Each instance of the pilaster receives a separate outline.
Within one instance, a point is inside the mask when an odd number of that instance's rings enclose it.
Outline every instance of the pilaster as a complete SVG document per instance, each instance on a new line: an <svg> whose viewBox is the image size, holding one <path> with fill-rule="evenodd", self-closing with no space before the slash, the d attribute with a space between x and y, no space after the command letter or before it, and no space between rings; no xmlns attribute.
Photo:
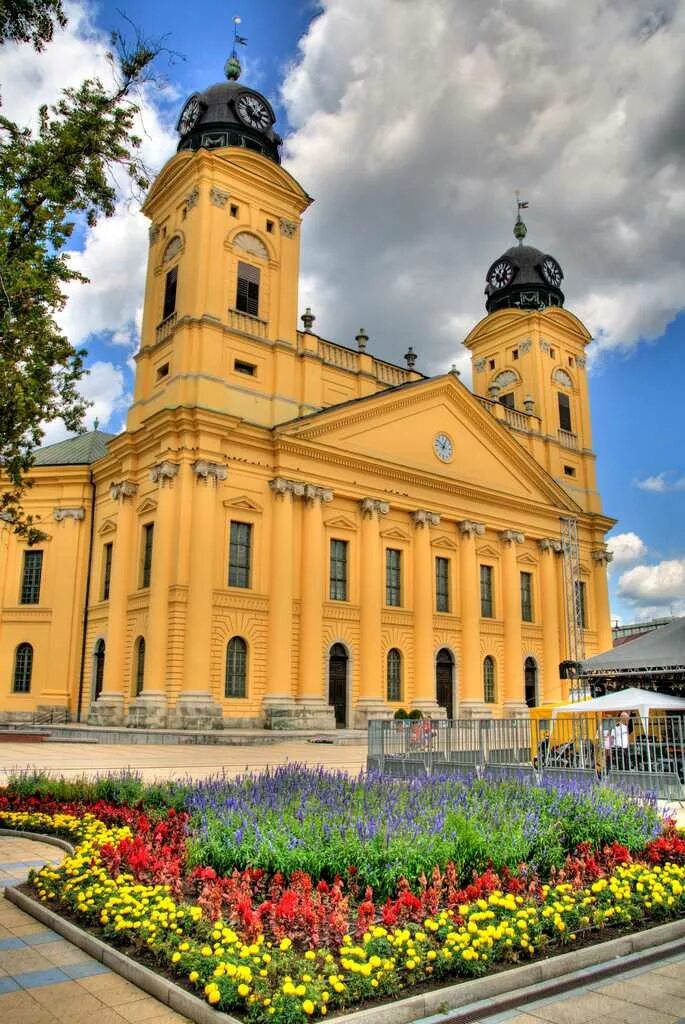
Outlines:
<svg viewBox="0 0 685 1024"><path fill-rule="evenodd" d="M265 723L267 728L284 729L293 728L295 724L294 703L292 692L292 637L293 563L292 545L293 531L293 500L296 495L304 495L304 484L277 477L268 482L273 495L271 526L270 580L269 603L269 638L267 658L267 676L264 703Z"/></svg>
<svg viewBox="0 0 685 1024"><path fill-rule="evenodd" d="M491 713L491 708L483 702L482 674L480 660L480 603L478 571L475 543L477 537L485 534L485 525L481 523L465 520L458 523L458 530L460 538L459 558L461 624L461 660L459 696L459 717L488 717Z"/></svg>
<svg viewBox="0 0 685 1024"><path fill-rule="evenodd" d="M359 503L361 521L360 614L360 695L354 710L354 724L356 728L366 728L369 720L376 718L391 718L392 714L385 700L381 653L381 608L383 604L381 550L379 524L381 519L389 513L389 503L366 496Z"/></svg>
<svg viewBox="0 0 685 1024"><path fill-rule="evenodd" d="M414 692L411 706L431 717L445 717L444 709L440 708L436 698L433 641L433 581L430 527L440 525L440 515L421 509L409 513L414 526L413 551L413 578L414 582L413 599L415 649L414 662Z"/></svg>
<svg viewBox="0 0 685 1024"><path fill-rule="evenodd" d="M124 706L125 652L128 590L129 581L128 575L132 552L134 521L133 499L138 491L138 485L132 480L124 479L110 485L110 496L118 505L116 538L114 542L111 577L102 693L91 705L89 713L89 723L99 725L122 725L124 718Z"/></svg>
<svg viewBox="0 0 685 1024"><path fill-rule="evenodd" d="M520 580L516 556L516 547L524 541L524 535L518 531L506 530L500 533L500 540L503 546L502 569L504 640L504 649L502 683L504 712L510 717L525 717L529 714L525 700L523 672Z"/></svg>
<svg viewBox="0 0 685 1024"><path fill-rule="evenodd" d="M335 710L329 705L325 685L322 650L324 582L326 559L324 546L323 505L332 501L334 496L332 490L305 483L302 496L303 506L301 548L301 596L299 654L299 682L296 715L299 725L304 728L335 729Z"/></svg>
<svg viewBox="0 0 685 1024"><path fill-rule="evenodd" d="M602 547L592 551L595 614L599 653L612 649L612 641L609 596L608 588L607 571L608 564L613 560L613 554L603 545Z"/></svg>
<svg viewBox="0 0 685 1024"><path fill-rule="evenodd" d="M541 553L540 573L541 579L541 610L543 634L543 682L541 703L560 703L563 698L559 667L560 662L558 582L556 560L562 552L561 542L555 538L543 538L537 542Z"/></svg>

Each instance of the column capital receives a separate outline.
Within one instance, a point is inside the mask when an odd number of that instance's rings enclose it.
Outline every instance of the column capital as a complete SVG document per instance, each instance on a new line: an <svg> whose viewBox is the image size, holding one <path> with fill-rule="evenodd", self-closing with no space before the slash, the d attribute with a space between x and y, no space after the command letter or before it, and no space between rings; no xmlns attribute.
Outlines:
<svg viewBox="0 0 685 1024"><path fill-rule="evenodd" d="M390 509L389 503L368 497L359 500L360 509L363 518L371 518L384 516L388 514Z"/></svg>
<svg viewBox="0 0 685 1024"><path fill-rule="evenodd" d="M72 519L76 521L83 520L85 517L85 510L83 506L77 507L55 507L53 510L53 518L56 522L60 522L66 519Z"/></svg>
<svg viewBox="0 0 685 1024"><path fill-rule="evenodd" d="M134 497L138 491L138 485L132 481L128 480L123 480L118 482L114 482L110 484L110 495L113 500L117 501Z"/></svg>
<svg viewBox="0 0 685 1024"><path fill-rule="evenodd" d="M179 465L168 460L164 460L150 467L150 480L154 483L159 483L162 487L167 480L171 486L172 479L179 473Z"/></svg>
<svg viewBox="0 0 685 1024"><path fill-rule="evenodd" d="M440 525L441 520L440 515L421 509L413 511L409 513L416 529L420 529L425 527L436 526Z"/></svg>
<svg viewBox="0 0 685 1024"><path fill-rule="evenodd" d="M592 558L594 562L606 566L613 560L613 554L606 546L592 551Z"/></svg>
<svg viewBox="0 0 685 1024"><path fill-rule="evenodd" d="M552 552L558 554L562 552L562 546L561 541L555 538L543 538L538 540L538 546L542 552Z"/></svg>
<svg viewBox="0 0 685 1024"><path fill-rule="evenodd" d="M525 535L521 532L510 530L507 530L500 532L499 536L501 541L505 543L518 544L522 544L525 539Z"/></svg>
<svg viewBox="0 0 685 1024"><path fill-rule="evenodd" d="M303 497L306 504L313 504L317 502L324 503L332 502L334 495L333 489L325 488L309 484L305 484Z"/></svg>
<svg viewBox="0 0 685 1024"><path fill-rule="evenodd" d="M466 520L464 520L457 523L460 534L472 537L485 535L485 524Z"/></svg>
<svg viewBox="0 0 685 1024"><path fill-rule="evenodd" d="M227 479L228 471L226 466L221 464L205 460L197 460L193 462L191 467L197 483L203 482L207 486L211 480L215 487L218 483Z"/></svg>

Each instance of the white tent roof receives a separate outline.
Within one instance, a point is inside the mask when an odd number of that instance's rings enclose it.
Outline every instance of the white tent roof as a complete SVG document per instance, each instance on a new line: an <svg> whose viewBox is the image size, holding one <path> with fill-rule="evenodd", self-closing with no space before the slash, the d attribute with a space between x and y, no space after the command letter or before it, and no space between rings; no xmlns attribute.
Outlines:
<svg viewBox="0 0 685 1024"><path fill-rule="evenodd" d="M685 699L674 697L660 693L655 693L642 689L633 687L600 697L555 708L552 714L553 718L562 713L584 714L589 713L614 713L618 715L624 711L638 711L643 718L647 716L652 708L677 712L685 712Z"/></svg>

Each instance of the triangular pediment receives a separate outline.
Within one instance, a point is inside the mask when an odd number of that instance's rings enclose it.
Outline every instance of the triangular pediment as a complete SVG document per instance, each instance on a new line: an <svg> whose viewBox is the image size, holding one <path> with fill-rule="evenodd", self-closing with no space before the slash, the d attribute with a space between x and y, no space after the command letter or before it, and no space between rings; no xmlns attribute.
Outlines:
<svg viewBox="0 0 685 1024"><path fill-rule="evenodd" d="M112 533L116 531L117 527L116 521L108 518L104 520L98 530L98 535L103 536Z"/></svg>
<svg viewBox="0 0 685 1024"><path fill-rule="evenodd" d="M353 519L340 515L338 516L334 516L325 520L325 526L330 528L350 530L356 530L357 526Z"/></svg>
<svg viewBox="0 0 685 1024"><path fill-rule="evenodd" d="M489 544L485 544L477 547L477 553L479 557L499 558L501 553L498 549Z"/></svg>
<svg viewBox="0 0 685 1024"><path fill-rule="evenodd" d="M360 400L282 425L276 432L280 439L311 441L318 447L344 454L347 459L370 461L378 472L385 466L392 471L421 472L459 487L562 509L580 512L576 502L542 467L507 428L482 406L478 399L451 373L440 377L413 382Z"/></svg>
<svg viewBox="0 0 685 1024"><path fill-rule="evenodd" d="M410 539L408 534L404 531L396 527L392 527L385 530L381 530L379 535L385 539L401 541L406 542Z"/></svg>
<svg viewBox="0 0 685 1024"><path fill-rule="evenodd" d="M147 497L139 504L137 508L137 512L139 515L148 513L156 511L157 507L157 502L151 498Z"/></svg>
<svg viewBox="0 0 685 1024"><path fill-rule="evenodd" d="M441 548L445 549L456 550L457 546L453 539L445 535L440 535L433 538L432 539L431 543L433 547Z"/></svg>
<svg viewBox="0 0 685 1024"><path fill-rule="evenodd" d="M245 511L260 512L262 511L262 506L246 495L244 495L224 501L223 506L228 509L232 509Z"/></svg>
<svg viewBox="0 0 685 1024"><path fill-rule="evenodd" d="M516 559L519 564L533 565L533 566L537 564L536 560L529 552L525 552Z"/></svg>

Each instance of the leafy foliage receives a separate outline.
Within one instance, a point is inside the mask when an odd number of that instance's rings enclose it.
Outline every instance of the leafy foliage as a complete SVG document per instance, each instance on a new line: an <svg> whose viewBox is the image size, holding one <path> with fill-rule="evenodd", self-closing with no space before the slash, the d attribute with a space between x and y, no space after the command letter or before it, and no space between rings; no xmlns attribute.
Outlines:
<svg viewBox="0 0 685 1024"><path fill-rule="evenodd" d="M46 43L51 41L55 26L65 27L67 21L61 0L2 0L0 7L0 44L7 42L25 43L30 41L37 51L41 51Z"/></svg>
<svg viewBox="0 0 685 1024"><path fill-rule="evenodd" d="M21 500L34 449L41 441L43 424L61 417L69 431L79 429L86 406L76 387L84 372L84 351L75 349L54 320L65 304L65 288L70 282L87 280L70 264L66 247L79 218L94 226L99 216L112 216L117 196L111 172L122 168L139 190L147 187L147 177L138 152L140 140L134 133L137 89L151 78L151 65L162 48L137 36L132 47L116 32L109 59L114 79L109 87L94 77L75 88L65 89L54 106L39 109L36 128L21 125L0 115L0 460L9 485L0 496L0 515L31 543L42 538L38 525L22 511ZM65 23L60 3L16 2L4 7L0 27L4 38L31 39L38 50L50 38L52 19Z"/></svg>

